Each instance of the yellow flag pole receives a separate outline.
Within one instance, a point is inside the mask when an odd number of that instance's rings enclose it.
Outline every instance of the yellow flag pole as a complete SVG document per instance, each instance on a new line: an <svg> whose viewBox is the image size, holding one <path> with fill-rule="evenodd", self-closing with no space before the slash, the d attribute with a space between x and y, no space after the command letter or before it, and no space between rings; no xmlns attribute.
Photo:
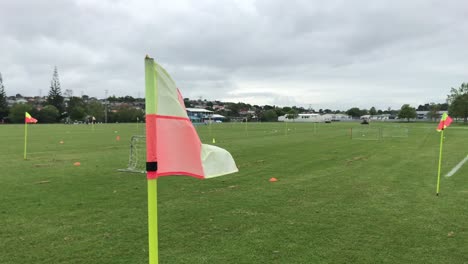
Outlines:
<svg viewBox="0 0 468 264"><path fill-rule="evenodd" d="M25 131L24 136L25 134L24 141L24 160L28 159L27 158L27 123L25 120Z"/></svg>
<svg viewBox="0 0 468 264"><path fill-rule="evenodd" d="M146 123L147 145L147 173L156 172L157 168L157 163L155 157L155 149L149 146L154 142L149 142L152 137L150 133L156 132L148 130L154 130L156 125L155 116L157 112L157 82L154 70L154 60L146 56L145 61L145 77L146 97L145 101L146 109ZM158 232L157 199L157 178L148 179L147 180L148 206L148 230L149 264L158 264ZM148 164L153 164L152 168L148 168Z"/></svg>
<svg viewBox="0 0 468 264"><path fill-rule="evenodd" d="M147 183L148 189L147 187L148 193L148 227L149 249L149 264L158 264L158 232L157 199L157 179L148 179Z"/></svg>
<svg viewBox="0 0 468 264"><path fill-rule="evenodd" d="M437 182L436 193L437 197L439 195L440 187L440 182L441 168L443 148L444 131L442 128L441 132L440 145L439 158L438 169Z"/></svg>
<svg viewBox="0 0 468 264"><path fill-rule="evenodd" d="M212 135L212 126L211 122L212 124L211 116L207 117L209 118L209 124L208 122L209 130L209 137L212 138L213 144L215 140Z"/></svg>

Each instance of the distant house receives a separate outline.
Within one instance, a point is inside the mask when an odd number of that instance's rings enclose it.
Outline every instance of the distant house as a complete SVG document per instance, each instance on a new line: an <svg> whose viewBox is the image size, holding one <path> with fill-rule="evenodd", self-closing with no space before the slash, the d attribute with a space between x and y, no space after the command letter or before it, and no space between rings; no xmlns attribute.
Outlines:
<svg viewBox="0 0 468 264"><path fill-rule="evenodd" d="M427 119L427 118L429 111L416 111L417 115L417 119Z"/></svg>
<svg viewBox="0 0 468 264"><path fill-rule="evenodd" d="M298 116L296 118L292 119L288 119L287 116L289 115L286 115L278 117L278 121L281 122L313 122L311 123L325 122L325 118L319 114L314 114L298 114Z"/></svg>
<svg viewBox="0 0 468 264"><path fill-rule="evenodd" d="M344 114L325 114L321 116L326 120L335 121L343 121L352 120L352 117L348 115Z"/></svg>
<svg viewBox="0 0 468 264"><path fill-rule="evenodd" d="M209 120L211 119L213 115L213 111L208 110L199 108L186 108L187 114L191 121L195 123L204 122L205 120Z"/></svg>
<svg viewBox="0 0 468 264"><path fill-rule="evenodd" d="M417 115L417 117L416 118L420 120L429 120L431 119L430 115L430 111L416 111ZM433 117L434 118L439 119L444 113L448 113L448 111L437 111L437 116Z"/></svg>
<svg viewBox="0 0 468 264"><path fill-rule="evenodd" d="M225 119L226 118L222 115L217 114L213 114L211 117L211 121L212 120L216 122L223 122Z"/></svg>
<svg viewBox="0 0 468 264"><path fill-rule="evenodd" d="M16 102L16 100L14 99L7 99L7 103L9 107L13 106Z"/></svg>
<svg viewBox="0 0 468 264"><path fill-rule="evenodd" d="M390 114L382 114L380 115L371 115L370 118L372 120L387 120L392 119Z"/></svg>
<svg viewBox="0 0 468 264"><path fill-rule="evenodd" d="M241 110L239 111L239 115L250 115L248 114L253 115L256 113L254 112L256 111L252 110L248 109L250 110Z"/></svg>
<svg viewBox="0 0 468 264"><path fill-rule="evenodd" d="M24 103L28 103L28 100L27 100L23 98L17 98L15 102L16 103L20 103L18 104Z"/></svg>
<svg viewBox="0 0 468 264"><path fill-rule="evenodd" d="M223 110L225 110L225 106L223 105L213 105L213 109L216 111Z"/></svg>

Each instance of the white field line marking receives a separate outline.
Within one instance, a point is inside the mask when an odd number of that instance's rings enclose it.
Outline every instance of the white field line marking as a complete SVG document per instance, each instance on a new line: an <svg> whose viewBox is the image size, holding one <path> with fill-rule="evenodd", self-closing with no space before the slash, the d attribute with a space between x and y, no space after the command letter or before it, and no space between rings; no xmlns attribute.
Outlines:
<svg viewBox="0 0 468 264"><path fill-rule="evenodd" d="M453 168L446 176L446 177L450 177L456 173L462 166L467 160L468 162L468 154L464 159Z"/></svg>

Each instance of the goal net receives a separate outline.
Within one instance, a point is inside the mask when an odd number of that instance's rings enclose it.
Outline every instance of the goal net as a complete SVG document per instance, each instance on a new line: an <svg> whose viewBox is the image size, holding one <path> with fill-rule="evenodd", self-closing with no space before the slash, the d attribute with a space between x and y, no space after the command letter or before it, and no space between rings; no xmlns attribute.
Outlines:
<svg viewBox="0 0 468 264"><path fill-rule="evenodd" d="M351 134L351 139L356 140L380 140L381 138L381 132L380 128L373 128L367 127L365 128L352 128L350 132Z"/></svg>
<svg viewBox="0 0 468 264"><path fill-rule="evenodd" d="M407 138L409 133L408 128L402 127L386 127L382 129L382 137L385 138Z"/></svg>
<svg viewBox="0 0 468 264"><path fill-rule="evenodd" d="M136 135L131 137L130 145L130 149L128 165L126 169L119 169L118 171L126 172L141 173L146 173L146 136Z"/></svg>

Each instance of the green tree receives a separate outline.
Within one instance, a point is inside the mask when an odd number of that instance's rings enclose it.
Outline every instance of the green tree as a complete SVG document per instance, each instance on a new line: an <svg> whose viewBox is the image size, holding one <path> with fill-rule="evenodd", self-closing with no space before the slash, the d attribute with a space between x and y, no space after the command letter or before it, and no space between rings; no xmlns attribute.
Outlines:
<svg viewBox="0 0 468 264"><path fill-rule="evenodd" d="M63 113L64 111L64 98L62 95L61 91L61 87L59 79L57 67L55 67L54 70L53 76L51 82L51 84L47 100L47 103L54 106L58 109L59 113Z"/></svg>
<svg viewBox="0 0 468 264"><path fill-rule="evenodd" d="M429 111L430 109L430 105L426 103L427 104L421 105L420 104L417 108L417 111Z"/></svg>
<svg viewBox="0 0 468 264"><path fill-rule="evenodd" d="M85 101L80 97L73 96L69 98L68 105L68 109L66 110L70 110L74 108L75 107L85 107L86 105Z"/></svg>
<svg viewBox="0 0 468 264"><path fill-rule="evenodd" d="M37 118L40 123L56 123L58 119L59 115L59 111L58 110L55 106L51 105L46 105L39 111L36 118Z"/></svg>
<svg viewBox="0 0 468 264"><path fill-rule="evenodd" d="M277 115L278 116L282 116L286 114L287 113L283 111L282 108L277 107L277 108L274 109Z"/></svg>
<svg viewBox="0 0 468 264"><path fill-rule="evenodd" d="M462 84L458 89L452 88L451 89L450 93L448 96L447 101L449 104L449 114L453 117L459 118L463 118L465 123L467 122L468 118L468 83L462 83Z"/></svg>
<svg viewBox="0 0 468 264"><path fill-rule="evenodd" d="M267 111L268 110L274 109L274 107L269 105L264 105L263 108L263 110Z"/></svg>
<svg viewBox="0 0 468 264"><path fill-rule="evenodd" d="M307 111L305 108L301 107L298 107L294 106L291 108L295 110L299 113L303 113Z"/></svg>
<svg viewBox="0 0 468 264"><path fill-rule="evenodd" d="M88 103L87 108L87 114L91 116L94 116L98 122L104 122L104 114L105 108L103 104L101 102L97 101L92 101Z"/></svg>
<svg viewBox="0 0 468 264"><path fill-rule="evenodd" d="M449 114L453 117L459 118L463 118L465 124L467 122L468 118L468 93L466 94L460 95L453 100L450 105L449 110Z"/></svg>
<svg viewBox="0 0 468 264"><path fill-rule="evenodd" d="M191 103L189 98L184 98L184 104L186 108L190 108L191 107Z"/></svg>
<svg viewBox="0 0 468 264"><path fill-rule="evenodd" d="M122 98L122 102L132 103L135 102L135 98L134 98L131 96L126 96Z"/></svg>
<svg viewBox="0 0 468 264"><path fill-rule="evenodd" d="M83 120L86 115L86 105L82 98L80 97L70 97L68 103L67 111L69 116L71 120Z"/></svg>
<svg viewBox="0 0 468 264"><path fill-rule="evenodd" d="M443 104L438 104L440 112L441 111L447 111L449 107L448 104L449 103L441 103Z"/></svg>
<svg viewBox="0 0 468 264"><path fill-rule="evenodd" d="M347 113L348 115L353 117L354 118L358 118L362 115L362 111L358 108L356 107L354 107L346 111L346 115Z"/></svg>
<svg viewBox="0 0 468 264"><path fill-rule="evenodd" d="M25 121L25 112L31 112L32 110L32 106L28 104L14 104L10 110L9 117L10 121L13 123L24 123Z"/></svg>
<svg viewBox="0 0 468 264"><path fill-rule="evenodd" d="M76 106L69 112L69 116L72 121L77 120L82 120L84 119L86 115L86 111L84 107L80 106Z"/></svg>
<svg viewBox="0 0 468 264"><path fill-rule="evenodd" d="M107 101L112 103L113 102L118 102L118 98L113 95L114 96L109 96L107 99Z"/></svg>
<svg viewBox="0 0 468 264"><path fill-rule="evenodd" d="M431 120L435 120L439 118L439 116L438 112L440 109L440 104L430 103L430 107L429 109L428 116Z"/></svg>
<svg viewBox="0 0 468 264"><path fill-rule="evenodd" d="M404 104L401 108L399 113L398 114L398 118L400 119L404 119L406 118L408 122L413 118L417 118L415 117L417 116L416 109L412 107L408 104Z"/></svg>
<svg viewBox="0 0 468 264"><path fill-rule="evenodd" d="M282 110L284 113L288 113L293 109L290 107L286 107L288 106L284 107L283 106Z"/></svg>
<svg viewBox="0 0 468 264"><path fill-rule="evenodd" d="M298 117L298 111L294 109L290 109L287 114L286 117L288 119L293 119L293 120Z"/></svg>
<svg viewBox="0 0 468 264"><path fill-rule="evenodd" d="M377 111L375 107L371 107L369 111L369 114L372 115L376 115L377 113Z"/></svg>
<svg viewBox="0 0 468 264"><path fill-rule="evenodd" d="M118 108L116 113L114 117L115 119L114 121L122 123L127 122L136 122L137 118L137 116L139 120L143 120L143 118L144 114L142 110L127 106L122 106Z"/></svg>
<svg viewBox="0 0 468 264"><path fill-rule="evenodd" d="M238 104L232 103L228 103L226 104L227 110L228 108L230 110L230 114L233 116L239 116L239 110L240 112L239 106Z"/></svg>
<svg viewBox="0 0 468 264"><path fill-rule="evenodd" d="M7 98L4 87L1 72L0 75L0 120L4 119L3 118L8 116L9 112L9 110L7 102Z"/></svg>
<svg viewBox="0 0 468 264"><path fill-rule="evenodd" d="M264 112L263 111L262 121L269 122L273 122L277 121L278 117L276 111L274 109L270 109Z"/></svg>

